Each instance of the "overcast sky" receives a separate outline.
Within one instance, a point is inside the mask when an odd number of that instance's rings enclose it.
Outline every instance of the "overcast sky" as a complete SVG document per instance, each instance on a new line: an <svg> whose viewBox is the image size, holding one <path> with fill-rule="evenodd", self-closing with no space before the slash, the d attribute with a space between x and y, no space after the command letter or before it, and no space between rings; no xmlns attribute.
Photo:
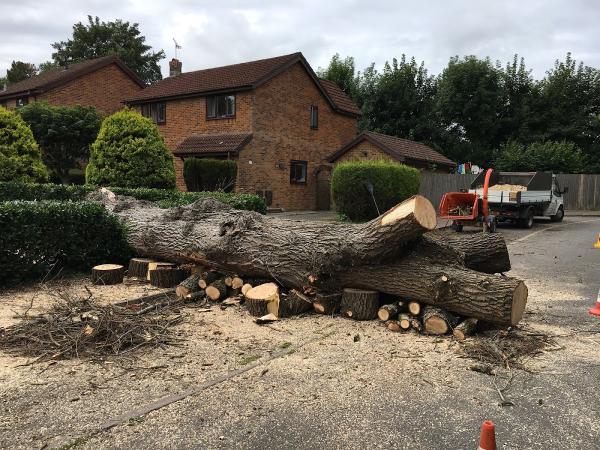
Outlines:
<svg viewBox="0 0 600 450"><path fill-rule="evenodd" d="M162 64L163 74L168 74L167 61L174 56L174 37L183 48L179 53L184 72L301 51L315 70L326 65L334 53L354 56L359 70L374 61L379 68L384 62L404 53L424 62L431 73L438 74L447 63L450 56L471 54L506 61L515 53L524 56L535 77L541 78L557 57L563 59L567 52L591 66L600 67L600 0L421 0L417 1L297 0L210 0L171 0L162 2L150 0L43 0L0 0L0 74L4 74L13 59L37 63L51 59L51 43L70 38L73 23L86 20L88 14L107 20L121 19L139 23L140 30L154 49L164 49L167 57Z"/></svg>

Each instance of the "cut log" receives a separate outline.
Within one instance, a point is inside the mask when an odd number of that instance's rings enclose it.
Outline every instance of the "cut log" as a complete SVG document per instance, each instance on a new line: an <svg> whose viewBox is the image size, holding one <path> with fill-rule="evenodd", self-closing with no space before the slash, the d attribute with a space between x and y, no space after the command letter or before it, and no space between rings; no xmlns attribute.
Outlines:
<svg viewBox="0 0 600 450"><path fill-rule="evenodd" d="M124 272L124 266L115 264L103 264L93 267L91 277L93 284L98 285L113 285L118 284L123 282Z"/></svg>
<svg viewBox="0 0 600 450"><path fill-rule="evenodd" d="M249 290L251 290L253 286L251 284L247 283L242 286L241 291L242 295L244 295L245 296Z"/></svg>
<svg viewBox="0 0 600 450"><path fill-rule="evenodd" d="M412 317L410 320L410 327L416 331L417 333L421 333L423 329L423 325L420 319L415 317Z"/></svg>
<svg viewBox="0 0 600 450"><path fill-rule="evenodd" d="M183 298L194 292L199 291L200 287L198 286L198 282L202 274L197 273L190 276L181 282L176 288L176 293L179 297Z"/></svg>
<svg viewBox="0 0 600 450"><path fill-rule="evenodd" d="M392 303L394 304L389 304L381 306L377 313L378 318L382 321L386 322L387 321L396 319L401 310L398 303Z"/></svg>
<svg viewBox="0 0 600 450"><path fill-rule="evenodd" d="M155 270L159 268L173 268L176 266L174 263L166 262L159 262L153 261L148 263L148 271L146 275L146 279L150 282L150 272L151 270Z"/></svg>
<svg viewBox="0 0 600 450"><path fill-rule="evenodd" d="M141 279L147 279L148 273L148 266L150 262L153 262L153 260L145 258L132 258L129 263L127 274L129 277Z"/></svg>
<svg viewBox="0 0 600 450"><path fill-rule="evenodd" d="M245 296L246 300L245 304L251 315L259 317L269 314L272 314L278 317L279 307L279 287L274 283L266 283L255 287L248 291Z"/></svg>
<svg viewBox="0 0 600 450"><path fill-rule="evenodd" d="M421 304L418 302L414 301L410 301L407 307L409 312L414 316L418 316L421 312Z"/></svg>
<svg viewBox="0 0 600 450"><path fill-rule="evenodd" d="M410 317L408 314L403 313L398 315L398 322L401 329L406 331L410 329L411 328Z"/></svg>
<svg viewBox="0 0 600 450"><path fill-rule="evenodd" d="M227 293L229 297L237 297L241 295L241 289L237 289L229 288L228 289Z"/></svg>
<svg viewBox="0 0 600 450"><path fill-rule="evenodd" d="M337 313L340 307L342 295L341 293L317 293L314 300L313 304L313 308L316 313L320 314L324 314L328 315Z"/></svg>
<svg viewBox="0 0 600 450"><path fill-rule="evenodd" d="M350 288L345 288L342 293L341 306L342 315L357 320L371 320L377 317L377 313L379 308L379 291Z"/></svg>
<svg viewBox="0 0 600 450"><path fill-rule="evenodd" d="M474 318L468 318L463 321L454 327L453 331L453 335L457 340L461 341L465 340L468 336L472 335L477 331L478 320Z"/></svg>
<svg viewBox="0 0 600 450"><path fill-rule="evenodd" d="M420 256L426 256L439 263L454 263L483 273L499 273L509 271L511 267L509 253L504 239L501 233L485 233L477 232L473 233L465 232L459 233L449 230L436 230L424 234L421 239L417 240L414 245L414 253Z"/></svg>
<svg viewBox="0 0 600 450"><path fill-rule="evenodd" d="M213 281L210 285L206 287L205 291L207 296L210 300L215 301L221 300L227 297L227 287L225 284L224 279L218 279Z"/></svg>
<svg viewBox="0 0 600 450"><path fill-rule="evenodd" d="M339 283L343 286L349 286L377 290L402 297L413 298L419 302L440 307L459 315L476 318L503 326L516 325L522 318L526 303L528 291L523 281L509 277L485 274L460 267L437 264L426 258L412 257L392 264L380 266L365 266L346 270L338 274Z"/></svg>
<svg viewBox="0 0 600 450"><path fill-rule="evenodd" d="M389 320L385 322L386 328L390 331L395 332L399 332L402 330L398 321L394 320Z"/></svg>
<svg viewBox="0 0 600 450"><path fill-rule="evenodd" d="M118 196L106 189L100 189L88 197L101 202L108 211L128 222L127 239L130 245L142 255L180 262L191 262L253 277L267 277L276 280L284 286L297 288L326 279L343 268L390 260L406 252L404 245L436 227L436 211L427 199L417 195L394 207L379 217L363 224L353 224L298 221L275 218L248 211L236 210L213 199L203 199L184 207L162 209L149 202Z"/></svg>
<svg viewBox="0 0 600 450"><path fill-rule="evenodd" d="M233 278L232 276L227 276L223 278L224 282L227 287L231 287L232 286L232 282Z"/></svg>
<svg viewBox="0 0 600 450"><path fill-rule="evenodd" d="M262 325L274 322L278 320L277 316L274 314L270 313L263 316L255 318L255 323Z"/></svg>
<svg viewBox="0 0 600 450"><path fill-rule="evenodd" d="M303 313L313 309L312 301L306 296L297 290L293 289L286 294L280 297L278 317L280 318L285 317L289 317Z"/></svg>
<svg viewBox="0 0 600 450"><path fill-rule="evenodd" d="M243 287L244 283L243 279L238 277L233 277L231 285L232 289L240 289Z"/></svg>
<svg viewBox="0 0 600 450"><path fill-rule="evenodd" d="M452 329L459 321L458 317L440 308L429 306L425 306L423 313L423 325L426 333L433 335L444 335L451 331Z"/></svg>
<svg viewBox="0 0 600 450"><path fill-rule="evenodd" d="M207 272L203 272L198 282L198 284L201 289L205 289L212 283L217 280L220 276L221 275L216 272L212 271L205 271Z"/></svg>
<svg viewBox="0 0 600 450"><path fill-rule="evenodd" d="M176 268L162 267L158 267L157 269L149 271L150 277L150 285L161 288L170 288L176 286L185 279L188 273L184 270Z"/></svg>
<svg viewBox="0 0 600 450"><path fill-rule="evenodd" d="M202 300L206 298L206 294L204 290L198 290L187 295L184 299L187 301L198 301Z"/></svg>

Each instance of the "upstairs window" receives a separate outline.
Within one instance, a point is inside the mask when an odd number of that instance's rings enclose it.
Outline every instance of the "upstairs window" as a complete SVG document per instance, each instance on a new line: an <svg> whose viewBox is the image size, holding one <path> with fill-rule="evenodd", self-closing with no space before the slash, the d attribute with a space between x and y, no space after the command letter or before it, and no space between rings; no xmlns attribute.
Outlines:
<svg viewBox="0 0 600 450"><path fill-rule="evenodd" d="M18 97L15 102L16 107L22 107L28 104L28 97L26 96L21 96L23 97Z"/></svg>
<svg viewBox="0 0 600 450"><path fill-rule="evenodd" d="M151 103L142 105L142 114L143 116L151 119L154 123L158 124L162 124L166 123L166 102L158 102L156 103Z"/></svg>
<svg viewBox="0 0 600 450"><path fill-rule="evenodd" d="M306 184L307 180L307 161L292 160L290 167L290 182L294 184Z"/></svg>
<svg viewBox="0 0 600 450"><path fill-rule="evenodd" d="M310 108L310 128L313 129L318 129L318 107L313 105Z"/></svg>
<svg viewBox="0 0 600 450"><path fill-rule="evenodd" d="M209 119L230 118L235 117L235 106L236 100L235 95L217 95L208 97L207 98L207 118Z"/></svg>

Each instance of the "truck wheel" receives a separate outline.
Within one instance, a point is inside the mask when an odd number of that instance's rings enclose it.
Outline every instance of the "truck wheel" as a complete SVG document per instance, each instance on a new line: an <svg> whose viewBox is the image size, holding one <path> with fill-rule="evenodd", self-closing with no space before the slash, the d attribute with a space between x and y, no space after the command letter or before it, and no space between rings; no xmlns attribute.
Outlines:
<svg viewBox="0 0 600 450"><path fill-rule="evenodd" d="M534 221L534 213L532 208L528 209L528 210L525 218L519 219L519 223L522 228L531 229L533 225Z"/></svg>
<svg viewBox="0 0 600 450"><path fill-rule="evenodd" d="M555 215L551 216L550 217L551 221L554 222L560 222L563 220L564 216L564 210L562 206L560 206Z"/></svg>

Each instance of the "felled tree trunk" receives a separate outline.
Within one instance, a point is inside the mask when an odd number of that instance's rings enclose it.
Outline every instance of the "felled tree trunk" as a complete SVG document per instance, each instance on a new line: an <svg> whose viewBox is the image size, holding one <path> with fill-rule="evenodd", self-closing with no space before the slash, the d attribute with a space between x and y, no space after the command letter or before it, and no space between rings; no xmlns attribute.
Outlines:
<svg viewBox="0 0 600 450"><path fill-rule="evenodd" d="M213 199L205 199L185 207L161 209L151 203L118 196L105 189L91 193L91 198L102 202L107 210L128 222L127 239L131 246L145 256L179 262L192 262L226 270L234 273L271 278L288 287L299 287L320 281L345 267L384 262L404 253L403 245L436 227L436 213L430 202L422 196L416 196L398 205L374 220L361 224L304 222L267 217L254 212L236 210Z"/></svg>
<svg viewBox="0 0 600 450"><path fill-rule="evenodd" d="M339 281L342 286L371 289L416 300L423 303L440 307L460 315L477 318L501 325L515 325L522 319L527 297L527 288L522 281L514 278L485 274L455 266L442 265L425 258L406 258L393 264L378 266L366 266L348 269L338 274Z"/></svg>

